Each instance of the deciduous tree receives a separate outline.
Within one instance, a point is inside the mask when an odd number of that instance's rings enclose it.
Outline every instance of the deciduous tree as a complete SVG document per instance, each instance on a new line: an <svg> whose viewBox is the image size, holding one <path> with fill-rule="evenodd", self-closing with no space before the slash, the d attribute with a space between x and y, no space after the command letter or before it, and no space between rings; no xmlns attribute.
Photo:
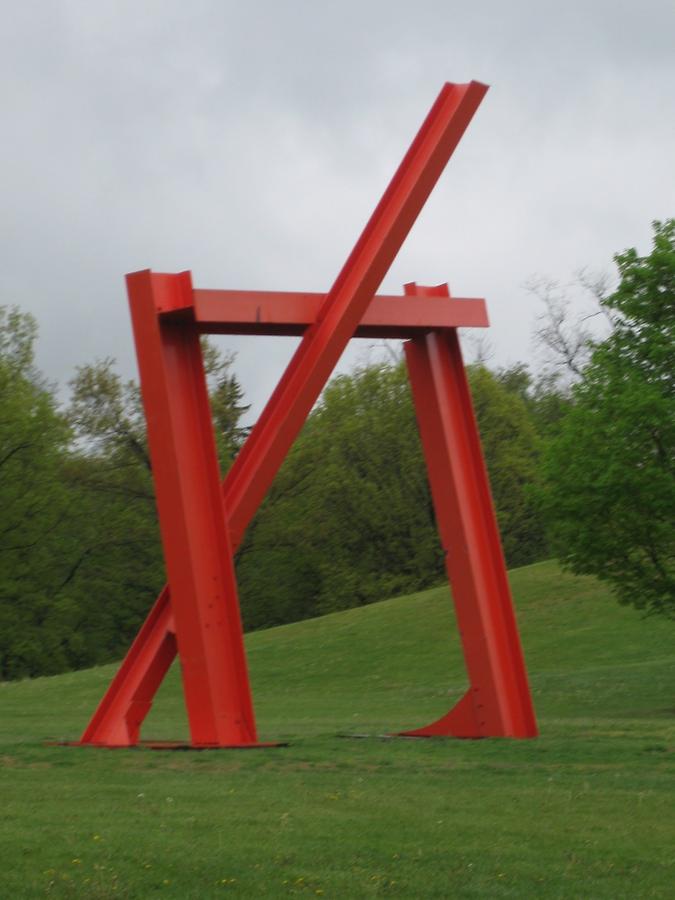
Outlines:
<svg viewBox="0 0 675 900"><path fill-rule="evenodd" d="M574 572L593 574L612 585L620 601L651 612L675 615L675 373L675 220L654 224L653 249L643 257L634 248L615 256L620 278L618 288L602 302L613 324L610 336L594 345L592 355L572 393L574 401L557 438L552 443L546 457L546 488L542 501L555 545L562 559Z"/></svg>
<svg viewBox="0 0 675 900"><path fill-rule="evenodd" d="M59 415L51 391L34 369L32 356L37 326L31 316L14 309L0 307L0 679L60 671L66 667L73 652L77 652L76 612L62 591L70 561L63 544L72 512L62 476L62 460L70 439L69 429L63 417Z"/></svg>

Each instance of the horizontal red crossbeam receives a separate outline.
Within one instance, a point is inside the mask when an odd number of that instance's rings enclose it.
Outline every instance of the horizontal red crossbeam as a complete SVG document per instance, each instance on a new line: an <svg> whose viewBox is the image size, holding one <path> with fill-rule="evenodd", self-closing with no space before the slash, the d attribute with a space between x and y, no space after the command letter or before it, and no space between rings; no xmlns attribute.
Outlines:
<svg viewBox="0 0 675 900"><path fill-rule="evenodd" d="M215 290L198 289L193 291L193 314L201 332L215 334L293 335L302 335L308 327L316 322L327 295L320 293L256 291ZM355 332L355 337L407 339L434 329L456 327L487 327L489 323L485 301L479 298L419 297L388 295L376 295L372 299ZM165 316L179 316L186 313L184 308L164 312Z"/></svg>

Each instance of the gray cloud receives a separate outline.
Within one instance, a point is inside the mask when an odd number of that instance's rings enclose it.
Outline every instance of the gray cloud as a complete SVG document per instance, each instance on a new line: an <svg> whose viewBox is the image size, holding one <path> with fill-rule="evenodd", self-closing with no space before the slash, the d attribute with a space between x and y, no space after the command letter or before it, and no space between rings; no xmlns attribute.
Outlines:
<svg viewBox="0 0 675 900"><path fill-rule="evenodd" d="M448 2L258 2L98 2L15 3L0 37L4 134L0 152L3 204L0 303L16 303L36 314L41 325L39 363L50 378L65 383L76 365L111 354L130 376L134 367L122 274L142 267L174 272L189 267L198 286L327 290L443 81L477 78L492 88L384 284L394 292L407 280L431 283L448 280L454 293L488 297L497 362L528 358L535 305L521 285L535 271L565 277L578 266L609 267L613 252L634 244L647 248L651 219L673 215L672 161L675 157L673 40L675 13L671 2L550 4L539 2L463 4ZM290 341L232 340L239 353L237 373L258 409L292 350Z"/></svg>

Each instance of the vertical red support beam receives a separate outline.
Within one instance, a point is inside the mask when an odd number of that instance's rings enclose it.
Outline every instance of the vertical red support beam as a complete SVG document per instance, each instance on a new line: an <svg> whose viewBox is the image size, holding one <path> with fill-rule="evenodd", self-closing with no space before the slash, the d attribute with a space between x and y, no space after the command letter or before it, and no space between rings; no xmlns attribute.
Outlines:
<svg viewBox="0 0 675 900"><path fill-rule="evenodd" d="M143 271L127 277L127 282L156 493L162 542L168 575L191 739L193 745L250 745L258 742L246 665L231 548L220 489L220 476L198 331L193 324L168 322L157 315L160 311L191 304L192 288L189 273L162 276ZM147 678L140 688L154 686L152 678Z"/></svg>
<svg viewBox="0 0 675 900"><path fill-rule="evenodd" d="M499 534L456 329L447 329L405 342L404 347L437 520L458 621L470 686L467 693L449 713L426 727L405 733L412 736L452 735L460 737L535 737L537 729ZM413 295L426 289L408 285L405 291Z"/></svg>

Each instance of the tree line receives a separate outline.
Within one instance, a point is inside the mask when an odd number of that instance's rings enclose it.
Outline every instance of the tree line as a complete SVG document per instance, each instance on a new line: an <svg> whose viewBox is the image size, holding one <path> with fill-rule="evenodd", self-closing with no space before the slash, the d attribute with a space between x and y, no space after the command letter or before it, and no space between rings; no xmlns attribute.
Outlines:
<svg viewBox="0 0 675 900"><path fill-rule="evenodd" d="M551 296L541 339L556 352L570 378L547 372L534 374L524 363L497 369L479 361L467 368L507 562L514 567L557 555L572 571L595 574L612 585L619 600L650 612L675 613L673 449L675 434L672 362L675 343L675 222L655 223L653 251L641 258L634 249L616 257L620 284L609 294L599 293L598 308L608 323L604 339L595 341L578 325L574 331ZM29 315L5 306L0 313L0 679L55 673L110 661L122 656L165 579L140 394L136 383L122 380L111 359L80 367L71 382L69 402L63 409L33 363L37 326ZM244 627L257 629L368 603L433 585L443 578L443 563L405 368L399 360L364 365L331 381L290 453L236 555ZM225 472L247 434L245 397L234 372L234 360L205 342L204 351L219 458Z"/></svg>

